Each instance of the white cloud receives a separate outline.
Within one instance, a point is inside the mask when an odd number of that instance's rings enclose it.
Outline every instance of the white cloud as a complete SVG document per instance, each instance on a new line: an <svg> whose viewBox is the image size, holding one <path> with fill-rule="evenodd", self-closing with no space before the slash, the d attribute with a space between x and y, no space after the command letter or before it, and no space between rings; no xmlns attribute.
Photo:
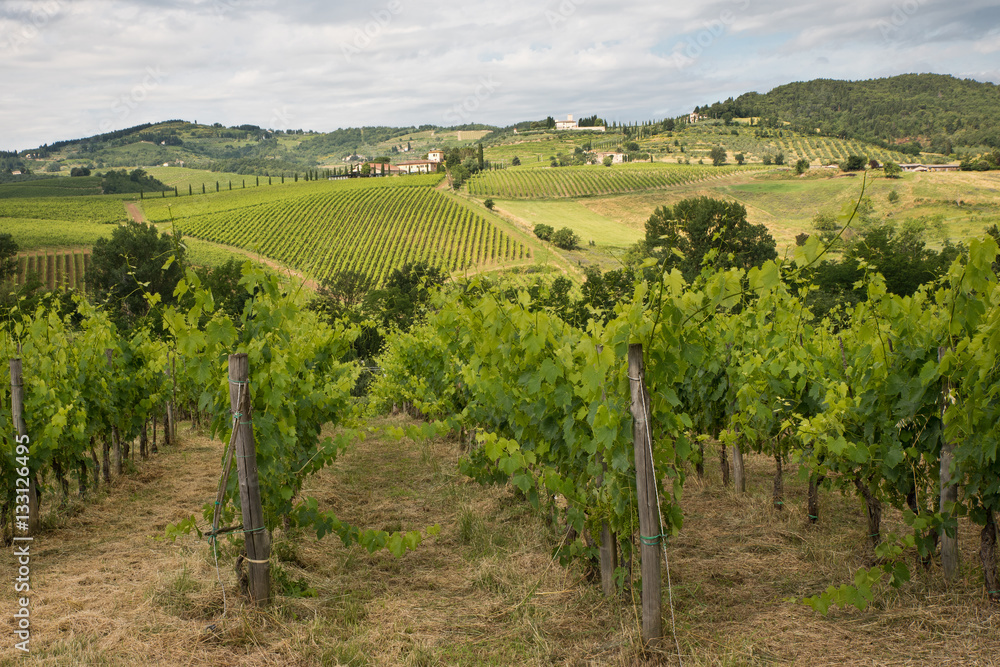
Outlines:
<svg viewBox="0 0 1000 667"><path fill-rule="evenodd" d="M371 3L259 0L43 0L36 2L0 2L0 52L5 103L0 109L0 147L10 149L92 134L109 121L119 127L177 117L204 122L271 124L322 130L351 125L447 124L460 108L462 122L505 123L567 113L600 115L622 121L681 114L698 104L818 76L858 79L914 71L915 64L937 71L997 80L993 54L1000 49L1000 15L992 0L890 0L789 3L777 0L737 0L599 3L594 0L511 1L504 5L478 0L458 4L427 0L377 0ZM671 55L699 44L683 68ZM163 75L150 86L148 67Z"/></svg>

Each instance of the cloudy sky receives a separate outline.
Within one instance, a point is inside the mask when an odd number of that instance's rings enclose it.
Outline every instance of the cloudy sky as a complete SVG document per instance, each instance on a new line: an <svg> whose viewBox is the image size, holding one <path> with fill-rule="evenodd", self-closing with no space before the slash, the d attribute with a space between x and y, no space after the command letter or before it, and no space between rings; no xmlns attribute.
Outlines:
<svg viewBox="0 0 1000 667"><path fill-rule="evenodd" d="M1000 9L995 0L798 0L663 0L659 1L531 0L441 2L437 0L376 0L366 3L303 0L0 0L0 149L11 150L167 119L327 131L346 126L486 123L502 125L549 116L597 114L609 120L634 121L680 115L694 107L753 90L764 92L782 83L817 78L864 79L913 72L935 72L1000 83Z"/></svg>

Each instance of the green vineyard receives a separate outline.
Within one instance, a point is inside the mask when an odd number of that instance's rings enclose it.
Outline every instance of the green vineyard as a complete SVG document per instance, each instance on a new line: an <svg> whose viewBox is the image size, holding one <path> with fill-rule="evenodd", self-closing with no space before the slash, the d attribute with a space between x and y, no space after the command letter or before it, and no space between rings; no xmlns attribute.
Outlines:
<svg viewBox="0 0 1000 667"><path fill-rule="evenodd" d="M425 261L449 272L492 267L529 258L531 251L515 238L495 226L485 216L433 187L441 177L411 177L310 183L291 188L239 190L185 200L147 200L144 205L147 216L156 223L173 220L184 235L254 251L321 280L347 270L364 274L372 285L379 285L392 270L410 262Z"/></svg>
<svg viewBox="0 0 1000 667"><path fill-rule="evenodd" d="M16 275L16 282L18 286L24 285L29 281L39 281L49 289L64 288L84 289L86 270L90 263L91 253L88 249L83 251L75 251L28 253L18 257L18 267Z"/></svg>
<svg viewBox="0 0 1000 667"><path fill-rule="evenodd" d="M484 172L468 181L469 192L473 195L515 199L562 198L621 194L662 189L729 175L737 171L759 168L734 166L720 167L634 163L610 167L598 166L568 167L541 169L512 169Z"/></svg>

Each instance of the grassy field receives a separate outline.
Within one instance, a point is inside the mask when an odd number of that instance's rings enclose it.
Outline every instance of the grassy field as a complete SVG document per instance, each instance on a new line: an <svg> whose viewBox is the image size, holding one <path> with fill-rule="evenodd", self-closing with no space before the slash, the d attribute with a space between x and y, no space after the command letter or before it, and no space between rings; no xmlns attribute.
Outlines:
<svg viewBox="0 0 1000 667"><path fill-rule="evenodd" d="M624 247L632 244L644 237L644 232L597 214L584 206L581 202L574 200L540 201L508 200L496 200L496 206L501 210L511 214L525 221L529 227L542 223L550 225L556 229L570 227L581 239L584 245L592 240L598 245L605 246Z"/></svg>
<svg viewBox="0 0 1000 667"><path fill-rule="evenodd" d="M182 167L164 167L150 167L146 169L147 173L153 176L169 186L178 188L180 195L186 195L190 186L195 193L200 194L202 185L208 190L214 192L216 182L220 182L220 188L227 191L230 181L234 189L243 189L244 181L247 188L255 187L259 177L261 186L268 186L268 177L212 171ZM281 185L280 175L271 177L272 185ZM290 174L286 179L286 185L293 184L293 179Z"/></svg>
<svg viewBox="0 0 1000 667"><path fill-rule="evenodd" d="M861 193L862 177L835 177L825 173L799 178L788 172L771 172L732 178L723 183L697 183L661 191L609 197L579 199L579 203L594 213L640 232L656 207L672 205L684 198L701 195L736 201L746 206L749 220L755 224L765 224L777 241L779 252L794 243L796 234L813 232L813 218L819 213L840 214L847 205L853 206ZM990 224L1000 224L1000 172L950 172L946 173L909 173L899 179L869 178L865 192L872 200L876 215L899 223L909 219L926 223L929 245L937 248L947 239L956 243L977 236ZM895 190L900 198L895 204L888 201L889 193Z"/></svg>
<svg viewBox="0 0 1000 667"><path fill-rule="evenodd" d="M31 181L0 184L0 199L15 198L75 197L101 194L101 179L94 177L61 177L49 179L42 179Z"/></svg>
<svg viewBox="0 0 1000 667"><path fill-rule="evenodd" d="M243 603L233 566L237 547L222 542L217 572L209 544L193 535L157 542L167 524L196 513L215 496L223 445L181 425L179 442L101 491L97 500L47 504L46 531L32 546L32 664L293 665L411 666L434 665L677 665L675 644L670 634L659 651L641 651L636 590L606 599L589 571L577 564L565 569L551 558L564 533L515 497L510 487L481 487L458 474L459 445L455 440L397 441L377 435L378 428L405 424L399 417L371 421L376 431L351 447L330 468L309 480L303 492L355 525L392 530L441 526L441 533L402 558L342 545L338 540L276 531L272 544L272 575L294 585L279 589L273 608L257 611ZM963 519L958 530L964 566L956 583L945 589L938 566L914 570L914 579L898 591L880 592L869 611L835 610L826 618L792 600L847 581L866 560L863 509L853 498L824 492L816 526L806 521L805 490L792 471L787 472L785 511L775 511L770 499L773 460L754 456L747 458L748 492L742 497L720 485L717 464L708 466L705 481L690 476L684 498L685 525L667 547L672 587L663 586L664 629L669 633L671 595L683 665L989 665L1000 652L998 617L982 597L975 552L979 538ZM901 529L900 516L890 511L882 528ZM13 664L10 643L0 648L0 663ZM10 557L0 567L1 576L13 577ZM315 596L288 595L308 588Z"/></svg>

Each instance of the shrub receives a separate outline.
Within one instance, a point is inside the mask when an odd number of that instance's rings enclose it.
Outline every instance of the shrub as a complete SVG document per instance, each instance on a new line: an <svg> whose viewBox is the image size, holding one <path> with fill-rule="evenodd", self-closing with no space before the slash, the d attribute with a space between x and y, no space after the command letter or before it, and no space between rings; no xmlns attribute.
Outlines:
<svg viewBox="0 0 1000 667"><path fill-rule="evenodd" d="M535 226L533 232L539 239L546 240L550 240L552 237L555 229L549 225L540 223Z"/></svg>
<svg viewBox="0 0 1000 667"><path fill-rule="evenodd" d="M567 227L565 227L551 234L551 242L558 247L562 249L569 250L576 248L579 244L579 239L571 229Z"/></svg>
<svg viewBox="0 0 1000 667"><path fill-rule="evenodd" d="M491 198L487 198L484 202L485 207L490 210L493 210L495 205L493 200Z"/></svg>
<svg viewBox="0 0 1000 667"><path fill-rule="evenodd" d="M840 168L844 171L856 171L863 170L867 161L866 156L856 155L849 155L846 161L840 164Z"/></svg>

